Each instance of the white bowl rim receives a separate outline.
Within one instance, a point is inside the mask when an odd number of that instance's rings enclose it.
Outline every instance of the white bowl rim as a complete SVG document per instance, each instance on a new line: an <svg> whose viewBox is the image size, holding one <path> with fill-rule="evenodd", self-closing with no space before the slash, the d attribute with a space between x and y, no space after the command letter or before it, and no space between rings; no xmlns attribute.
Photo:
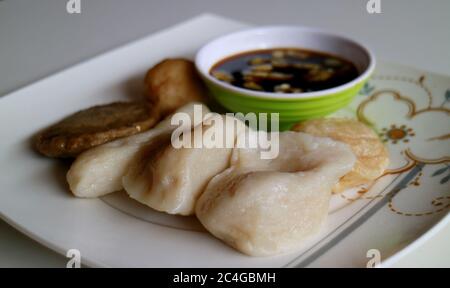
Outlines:
<svg viewBox="0 0 450 288"><path fill-rule="evenodd" d="M195 59L195 65L197 70L201 75L201 76L223 88L243 95L257 98L280 99L302 99L322 97L341 92L369 78L375 69L376 61L374 54L367 46L359 41L354 40L344 35L319 28L313 28L304 26L288 25L272 25L268 26L263 26L241 30L217 37L201 47L196 54ZM335 87L318 91L297 93L288 93L266 92L255 91L234 86L219 80L209 74L210 67L205 71L199 65L199 60L202 53L211 45L219 41L223 41L224 38L229 38L250 33L260 33L269 30L278 30L287 29L292 30L307 31L327 36L340 38L360 48L363 52L367 54L369 62L365 70L357 77L351 81ZM279 46L275 47L272 48L279 48Z"/></svg>

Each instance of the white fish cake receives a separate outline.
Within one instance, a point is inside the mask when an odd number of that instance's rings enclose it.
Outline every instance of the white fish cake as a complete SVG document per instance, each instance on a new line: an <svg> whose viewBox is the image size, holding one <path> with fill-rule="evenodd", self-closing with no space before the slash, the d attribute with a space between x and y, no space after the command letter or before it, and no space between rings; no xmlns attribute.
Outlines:
<svg viewBox="0 0 450 288"><path fill-rule="evenodd" d="M90 198L102 196L117 191L122 190L122 179L132 161L137 155L143 151L151 150L156 146L170 138L170 134L177 127L171 125L171 115L158 124L153 128L145 132L110 142L96 147L86 151L79 155L71 166L66 176L71 191L76 197ZM208 113L209 109L201 103L192 103L184 106L175 112L183 112L193 119L194 111L194 105L201 105L203 112ZM186 126L185 129L190 129L190 126Z"/></svg>
<svg viewBox="0 0 450 288"><path fill-rule="evenodd" d="M195 203L212 177L226 169L229 165L232 150L237 134L245 128L244 123L233 117L217 114L213 114L202 123L192 129L191 136L200 135L202 142L206 141L208 136L214 132L223 133L224 141L231 141L225 146L230 148L188 148L184 147L176 148L169 143L153 152L135 159L129 170L123 178L123 186L130 197L156 210L171 214L190 215L194 214ZM216 126L224 119L228 119L236 126L224 125ZM227 130L230 137L225 137ZM195 137L191 137L192 145Z"/></svg>
<svg viewBox="0 0 450 288"><path fill-rule="evenodd" d="M270 160L262 160L258 149L234 149L230 168L219 174L212 179L196 204L196 215L205 228L215 236L241 252L253 256L266 256L288 252L299 247L302 242L319 231L327 216L331 190L341 177L351 170L356 159L348 145L325 138L315 137L307 134L294 132L281 132L279 142L280 152L277 158Z"/></svg>
<svg viewBox="0 0 450 288"><path fill-rule="evenodd" d="M297 124L293 128L294 131L298 131L310 134L315 136L328 137L346 143L350 146L357 157L357 161L353 169L340 180L332 190L337 193L356 186L369 183L381 176L389 164L389 157L387 149L380 140L376 133L370 128L357 120L346 118L323 118L311 120Z"/></svg>

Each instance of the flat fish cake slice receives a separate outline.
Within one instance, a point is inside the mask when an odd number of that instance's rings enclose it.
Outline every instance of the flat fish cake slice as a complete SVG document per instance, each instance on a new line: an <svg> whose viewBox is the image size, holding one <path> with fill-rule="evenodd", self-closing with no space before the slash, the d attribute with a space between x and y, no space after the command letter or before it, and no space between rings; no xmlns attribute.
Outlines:
<svg viewBox="0 0 450 288"><path fill-rule="evenodd" d="M157 123L158 119L151 111L151 107L146 102L140 101L134 102L117 102L104 105L95 106L75 113L46 129L37 135L35 139L35 147L37 151L46 156L51 157L74 157L83 152L91 148L119 138L121 138L145 131L151 128Z"/></svg>
<svg viewBox="0 0 450 288"><path fill-rule="evenodd" d="M325 137L329 137L334 140L343 142L350 145L357 158L354 168L340 180L332 190L337 193L350 188L369 183L382 175L389 164L389 157L387 149L380 140L376 133L370 128L357 120L346 118L324 118L322 119L315 119L300 123L294 126L291 130L307 133L316 136Z"/></svg>

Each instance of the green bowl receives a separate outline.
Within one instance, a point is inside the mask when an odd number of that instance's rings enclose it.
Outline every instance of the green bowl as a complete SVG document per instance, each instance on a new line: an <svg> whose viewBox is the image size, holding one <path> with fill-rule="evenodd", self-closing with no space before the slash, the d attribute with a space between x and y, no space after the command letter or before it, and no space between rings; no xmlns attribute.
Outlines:
<svg viewBox="0 0 450 288"><path fill-rule="evenodd" d="M348 105L371 75L375 67L375 59L370 50L350 39L316 29L288 26L272 26L241 31L217 38L201 48L196 57L196 66L201 76L217 102L230 111L246 113L252 112L257 113L279 113L280 130L287 130L295 123L309 119L322 117L332 113ZM242 52L260 49L285 48L301 48L319 51L340 56L353 62L361 74L355 79L345 84L328 89L312 92L287 94L271 92L262 92L236 87L216 79L210 75L209 71L214 64L225 58Z"/></svg>

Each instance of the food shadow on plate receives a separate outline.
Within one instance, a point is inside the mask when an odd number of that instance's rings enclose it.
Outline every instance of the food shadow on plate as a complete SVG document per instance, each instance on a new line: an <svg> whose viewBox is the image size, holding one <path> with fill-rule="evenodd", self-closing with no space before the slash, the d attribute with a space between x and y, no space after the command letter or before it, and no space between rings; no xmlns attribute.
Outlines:
<svg viewBox="0 0 450 288"><path fill-rule="evenodd" d="M140 101L145 100L146 94L145 88L144 77L145 74L140 73L126 79L120 83L118 87L121 92L124 96L122 101Z"/></svg>
<svg viewBox="0 0 450 288"><path fill-rule="evenodd" d="M105 204L130 216L150 223L162 226L182 230L201 232L206 232L206 231L195 216L186 216L172 215L157 211L130 198L125 191L118 191L104 196L100 198Z"/></svg>
<svg viewBox="0 0 450 288"><path fill-rule="evenodd" d="M73 159L59 159L59 161L54 161L52 166L51 164L51 173L53 181L62 189L60 190L64 190L65 194L72 196L73 196L68 185L66 178L66 174L70 167L73 161Z"/></svg>
<svg viewBox="0 0 450 288"><path fill-rule="evenodd" d="M66 179L66 174L70 167L74 159L65 158L67 159L59 159L56 161L49 161L43 164L41 169L37 169L36 173L33 176L33 183L38 182L46 184L50 183L57 188L51 189L51 191L57 191L60 195L73 198L73 195L70 191L70 189ZM40 157L44 158L44 156L40 155L35 151L36 157Z"/></svg>

